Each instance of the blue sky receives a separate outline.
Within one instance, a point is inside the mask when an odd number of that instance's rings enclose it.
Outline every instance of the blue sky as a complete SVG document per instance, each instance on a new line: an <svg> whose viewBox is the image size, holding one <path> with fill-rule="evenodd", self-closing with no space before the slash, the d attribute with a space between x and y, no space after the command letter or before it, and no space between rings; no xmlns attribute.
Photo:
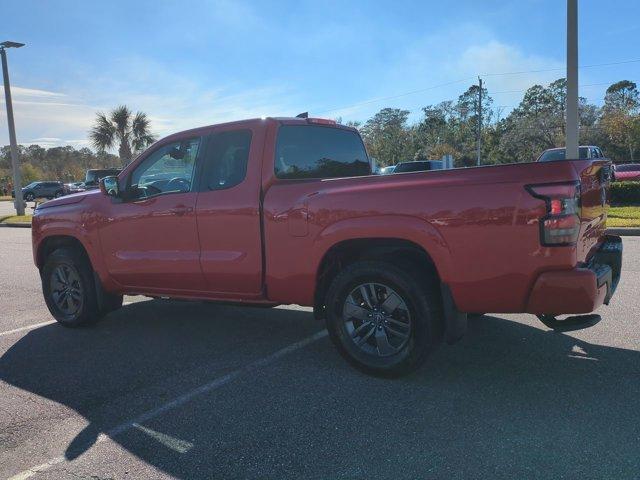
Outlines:
<svg viewBox="0 0 640 480"><path fill-rule="evenodd" d="M307 110L313 115L363 121L385 105L413 110L412 118L417 120L422 106L458 97L481 73L495 103L508 110L517 104L525 88L564 76L566 3L562 0L406 1L253 1L235 0L185 1L4 1L2 38L27 43L25 48L8 51L19 143L87 146L87 133L96 112L124 103L151 116L154 132L161 136L187 128L247 117L293 115ZM580 0L580 64L590 65L640 59L640 2L617 0ZM585 68L580 71L581 95L601 104L607 84L624 78L640 82L640 62ZM8 142L4 104L0 116L0 145ZM487 75L496 73L559 69L518 75Z"/></svg>

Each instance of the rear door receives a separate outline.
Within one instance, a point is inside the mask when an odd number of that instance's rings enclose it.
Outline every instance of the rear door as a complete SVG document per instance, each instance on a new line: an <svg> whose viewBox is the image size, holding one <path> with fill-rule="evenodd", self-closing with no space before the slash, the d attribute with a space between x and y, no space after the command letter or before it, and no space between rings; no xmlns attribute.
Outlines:
<svg viewBox="0 0 640 480"><path fill-rule="evenodd" d="M196 207L200 246L200 262L207 290L212 293L231 297L253 295L259 296L262 292L262 251L260 185L264 129L257 128L219 127L209 135L203 160L203 170Z"/></svg>

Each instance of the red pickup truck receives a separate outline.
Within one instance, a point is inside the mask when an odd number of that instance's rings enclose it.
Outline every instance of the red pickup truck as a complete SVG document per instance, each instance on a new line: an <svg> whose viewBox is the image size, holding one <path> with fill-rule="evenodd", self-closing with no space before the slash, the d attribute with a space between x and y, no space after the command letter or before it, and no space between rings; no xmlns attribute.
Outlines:
<svg viewBox="0 0 640 480"><path fill-rule="evenodd" d="M521 164L372 176L369 158L357 130L324 119L270 118L227 123L182 132L158 141L115 177L102 178L99 190L79 193L45 203L36 209L32 225L34 261L41 273L44 298L53 316L66 327L86 324L121 306L124 294L261 305L294 304L313 306L316 318L325 319L333 342L349 362L369 373L388 376L401 375L420 364L444 336L451 343L465 333L468 312L525 312L536 314L551 328L581 328L593 323L593 316L558 319L557 314L588 314L611 299L620 277L621 238L605 235L610 163L599 159Z"/></svg>

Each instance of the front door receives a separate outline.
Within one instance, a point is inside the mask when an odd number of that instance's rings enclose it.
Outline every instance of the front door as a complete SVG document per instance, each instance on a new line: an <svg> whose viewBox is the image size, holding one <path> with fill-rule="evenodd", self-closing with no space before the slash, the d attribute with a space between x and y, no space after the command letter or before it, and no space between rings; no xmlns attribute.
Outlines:
<svg viewBox="0 0 640 480"><path fill-rule="evenodd" d="M197 193L196 182L196 166L202 139L198 137L162 144L148 154L128 176L121 202L118 198L110 204L100 229L100 240L109 273L118 283L141 293L188 291L199 291L204 289L204 281L199 262L200 251L195 210Z"/></svg>

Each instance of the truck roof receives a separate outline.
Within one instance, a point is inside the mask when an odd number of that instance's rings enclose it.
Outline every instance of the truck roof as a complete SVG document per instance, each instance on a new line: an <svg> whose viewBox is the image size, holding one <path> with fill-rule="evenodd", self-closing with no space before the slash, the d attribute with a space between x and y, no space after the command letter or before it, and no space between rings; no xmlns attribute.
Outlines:
<svg viewBox="0 0 640 480"><path fill-rule="evenodd" d="M261 117L220 123L203 126L174 133L162 138L161 140L168 139L172 139L176 137L182 137L186 134L199 134L214 127L227 127L231 126L240 127L251 127L271 122L275 122L291 124L299 124L304 125L308 124L329 125L339 128L353 130L357 130L353 127L339 124L332 120L314 117L307 118L291 117Z"/></svg>

